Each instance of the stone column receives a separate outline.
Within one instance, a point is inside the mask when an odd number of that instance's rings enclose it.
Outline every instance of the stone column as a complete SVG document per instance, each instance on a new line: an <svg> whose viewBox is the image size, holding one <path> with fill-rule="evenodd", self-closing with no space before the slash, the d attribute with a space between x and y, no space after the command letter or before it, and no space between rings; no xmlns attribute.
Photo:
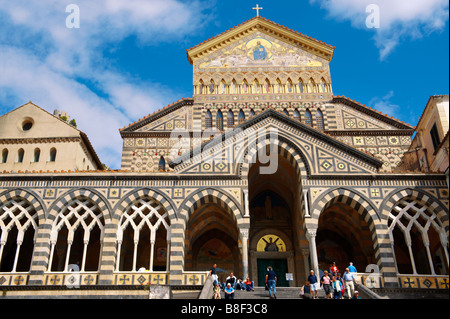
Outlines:
<svg viewBox="0 0 450 319"><path fill-rule="evenodd" d="M241 229L240 232L242 244L242 251L243 271L243 278L241 279L245 280L248 276L248 245L249 229Z"/></svg>
<svg viewBox="0 0 450 319"><path fill-rule="evenodd" d="M311 261L311 267L314 271L319 280L318 256L317 255L316 241L315 239L316 237L317 229L307 229L306 236L309 242L310 255Z"/></svg>
<svg viewBox="0 0 450 319"><path fill-rule="evenodd" d="M249 210L249 206L248 193L248 189L244 189L243 191L244 195L244 206L245 208L244 217L250 217Z"/></svg>

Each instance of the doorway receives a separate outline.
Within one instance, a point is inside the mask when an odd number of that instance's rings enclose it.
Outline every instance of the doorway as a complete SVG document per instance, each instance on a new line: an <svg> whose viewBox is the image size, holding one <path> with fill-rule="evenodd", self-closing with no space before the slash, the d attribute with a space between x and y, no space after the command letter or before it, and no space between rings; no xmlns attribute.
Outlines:
<svg viewBox="0 0 450 319"><path fill-rule="evenodd" d="M265 278L268 266L271 266L277 275L277 287L289 287L289 283L286 279L286 274L288 271L288 266L287 259L258 259L257 262L258 282L258 286L263 287L265 286Z"/></svg>

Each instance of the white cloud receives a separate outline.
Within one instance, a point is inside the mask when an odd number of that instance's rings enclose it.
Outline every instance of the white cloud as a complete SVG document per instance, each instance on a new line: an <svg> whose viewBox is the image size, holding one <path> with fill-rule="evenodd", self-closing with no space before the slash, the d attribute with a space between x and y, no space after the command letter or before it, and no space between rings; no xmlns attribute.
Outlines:
<svg viewBox="0 0 450 319"><path fill-rule="evenodd" d="M414 39L419 38L432 32L439 31L444 28L449 18L449 4L448 0L309 0L313 4L318 3L323 9L327 10L329 17L335 19L343 21L350 21L353 27L362 29L367 28L366 24L366 20L369 15L366 11L367 6L374 4L378 6L380 10L380 28L368 29L375 32L374 39L376 45L380 53L380 59L383 60L404 40L409 38Z"/></svg>
<svg viewBox="0 0 450 319"><path fill-rule="evenodd" d="M391 102L391 100L394 96L394 91L392 90L382 97L375 97L370 100L369 105L376 110L382 113L387 114L394 117L395 118L399 118L400 113L399 115L398 113L400 110L400 106Z"/></svg>
<svg viewBox="0 0 450 319"><path fill-rule="evenodd" d="M26 0L0 0L0 105L8 109L0 109L2 113L18 106L11 103L25 103L30 100L50 112L56 108L66 111L77 120L78 128L87 133L101 159L113 168L119 168L122 144L118 129L182 97L161 84L139 81L113 68L102 55L103 50L110 45L116 45L129 36L135 36L142 45L157 44L163 41L181 41L185 36L197 31L209 20L209 16L203 12L213 4L200 0L186 2L182 0L79 0L75 1L61 0L32 1ZM80 9L80 29L70 29L66 28L66 5L76 3Z"/></svg>

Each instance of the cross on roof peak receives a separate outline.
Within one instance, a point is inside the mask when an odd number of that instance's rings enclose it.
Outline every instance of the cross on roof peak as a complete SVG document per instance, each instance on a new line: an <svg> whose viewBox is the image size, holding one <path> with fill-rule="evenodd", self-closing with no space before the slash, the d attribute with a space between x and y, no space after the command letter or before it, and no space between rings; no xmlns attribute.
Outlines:
<svg viewBox="0 0 450 319"><path fill-rule="evenodd" d="M259 6L257 3L256 7L252 8L252 9L257 11L257 17L259 17L259 10L262 10L264 8L260 7Z"/></svg>

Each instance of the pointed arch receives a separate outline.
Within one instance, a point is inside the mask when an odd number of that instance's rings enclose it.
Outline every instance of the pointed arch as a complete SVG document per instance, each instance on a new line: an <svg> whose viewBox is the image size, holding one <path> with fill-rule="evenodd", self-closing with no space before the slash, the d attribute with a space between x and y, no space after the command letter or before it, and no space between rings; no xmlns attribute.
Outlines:
<svg viewBox="0 0 450 319"><path fill-rule="evenodd" d="M235 124L234 118L234 114L232 110L230 109L227 115L227 128L233 128Z"/></svg>
<svg viewBox="0 0 450 319"><path fill-rule="evenodd" d="M309 109L306 109L304 116L304 118L305 124L311 127L313 127L312 115Z"/></svg>
<svg viewBox="0 0 450 319"><path fill-rule="evenodd" d="M224 130L223 121L223 114L220 109L219 111L218 109L218 111L216 115L216 127L219 131L223 131Z"/></svg>
<svg viewBox="0 0 450 319"><path fill-rule="evenodd" d="M245 114L243 110L241 109L238 115L238 124L240 124L244 122L245 120Z"/></svg>
<svg viewBox="0 0 450 319"><path fill-rule="evenodd" d="M302 79L300 77L298 84L297 83L298 89L298 93L304 93L305 89L304 87L304 83Z"/></svg>
<svg viewBox="0 0 450 319"><path fill-rule="evenodd" d="M210 110L207 110L206 114L205 115L205 129L212 129L212 112L211 114Z"/></svg>
<svg viewBox="0 0 450 319"><path fill-rule="evenodd" d="M321 131L324 131L325 127L324 123L324 119L322 111L319 108L316 113L316 128Z"/></svg>
<svg viewBox="0 0 450 319"><path fill-rule="evenodd" d="M301 121L300 111L299 113L298 109L295 109L293 114L293 118L294 120Z"/></svg>

